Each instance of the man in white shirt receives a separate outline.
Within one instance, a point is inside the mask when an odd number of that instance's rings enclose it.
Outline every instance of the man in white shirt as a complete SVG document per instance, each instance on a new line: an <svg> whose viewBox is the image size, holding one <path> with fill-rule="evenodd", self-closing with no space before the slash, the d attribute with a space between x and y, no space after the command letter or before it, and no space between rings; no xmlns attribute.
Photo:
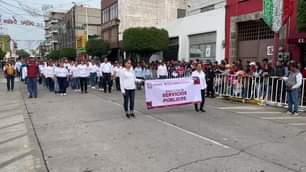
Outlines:
<svg viewBox="0 0 306 172"><path fill-rule="evenodd" d="M44 73L47 83L47 87L48 87L50 92L53 92L54 90L54 80L55 74L53 65L50 61L47 65L46 69L45 67L45 71Z"/></svg>
<svg viewBox="0 0 306 172"><path fill-rule="evenodd" d="M163 61L158 67L157 71L157 75L158 79L167 79L168 77L168 70L166 65Z"/></svg>
<svg viewBox="0 0 306 172"><path fill-rule="evenodd" d="M113 75L115 79L116 89L118 91L120 91L120 84L119 73L121 69L121 68L120 64L116 61L113 68Z"/></svg>
<svg viewBox="0 0 306 172"><path fill-rule="evenodd" d="M299 104L299 92L302 85L303 76L302 75L296 63L297 62L292 61L289 66L290 70L289 75L288 77L283 77L283 78L286 82L286 86L288 94L288 115L298 116Z"/></svg>
<svg viewBox="0 0 306 172"><path fill-rule="evenodd" d="M90 73L89 68L87 63L86 65L84 61L82 61L81 64L78 65L78 73L80 78L81 92L87 94L87 83Z"/></svg>
<svg viewBox="0 0 306 172"><path fill-rule="evenodd" d="M197 112L202 111L200 112L205 112L205 110L203 109L205 101L205 91L207 87L206 78L205 73L203 71L203 67L201 63L198 63L196 67L196 70L192 73L192 77L195 77L200 82L201 90L201 99L202 99L200 104L200 108L199 110L197 102L194 106L195 106L195 111Z"/></svg>
<svg viewBox="0 0 306 172"><path fill-rule="evenodd" d="M97 67L96 63L92 62L90 66L89 64L90 76L90 84L92 89L95 89L96 85L97 75Z"/></svg>
<svg viewBox="0 0 306 172"><path fill-rule="evenodd" d="M112 82L111 78L113 69L112 68L112 64L107 60L109 59L105 58L103 63L101 64L101 68L103 77L103 81L104 93L107 93L107 90L110 94L111 93L112 87Z"/></svg>

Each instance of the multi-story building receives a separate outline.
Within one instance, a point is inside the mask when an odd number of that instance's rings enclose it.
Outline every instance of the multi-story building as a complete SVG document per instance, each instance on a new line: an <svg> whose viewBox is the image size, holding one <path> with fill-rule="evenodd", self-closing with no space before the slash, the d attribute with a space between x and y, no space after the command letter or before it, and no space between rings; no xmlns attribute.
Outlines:
<svg viewBox="0 0 306 172"><path fill-rule="evenodd" d="M285 23L280 32L280 44L279 49L274 48L275 42L279 39L275 39L275 34L267 24L263 20L263 0L227 0L226 23L226 46L225 57L229 62L241 59L244 63L247 61L260 61L263 59L273 60L274 51L279 51L276 53L287 54L290 58L302 63L306 67L306 32L298 32L297 27L297 0L293 0L292 9L292 13L290 16L289 22ZM288 3L284 6L287 7ZM288 0L283 2L289 2ZM280 56L278 57L285 58Z"/></svg>
<svg viewBox="0 0 306 172"><path fill-rule="evenodd" d="M10 52L10 43L11 39L9 35L0 34L0 49L4 52L6 52L4 53Z"/></svg>
<svg viewBox="0 0 306 172"><path fill-rule="evenodd" d="M47 51L57 50L59 47L59 34L60 22L62 21L65 14L66 13L58 12L51 12L45 17L44 22L45 20L45 29L46 47Z"/></svg>
<svg viewBox="0 0 306 172"><path fill-rule="evenodd" d="M125 30L131 27L150 27L155 26L175 20L184 10L186 6L186 0L101 0L102 14L102 38L110 43L114 56L117 56L117 51L120 46L120 42L122 41L123 33Z"/></svg>
<svg viewBox="0 0 306 172"><path fill-rule="evenodd" d="M186 12L187 16L178 19L174 21L161 26L168 30L170 38L170 44L169 49L164 55L165 60L183 60L187 61L191 60L198 59L205 61L209 60L213 62L214 61L220 61L224 59L224 54L225 28L225 12L226 8L224 0L189 0L187 3L187 7Z"/></svg>
<svg viewBox="0 0 306 172"><path fill-rule="evenodd" d="M59 31L60 34L59 45L62 48L74 48L78 49L78 52L85 48L86 43L88 39L93 38L101 38L101 11L100 9L92 8L88 8L81 5L80 6L76 5L68 11L64 16Z"/></svg>

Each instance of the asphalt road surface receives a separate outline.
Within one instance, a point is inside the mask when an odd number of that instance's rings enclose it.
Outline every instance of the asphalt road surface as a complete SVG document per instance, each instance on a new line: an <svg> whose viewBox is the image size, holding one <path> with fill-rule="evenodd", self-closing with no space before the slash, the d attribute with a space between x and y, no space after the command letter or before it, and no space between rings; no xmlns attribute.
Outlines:
<svg viewBox="0 0 306 172"><path fill-rule="evenodd" d="M207 113L195 113L191 105L173 108L148 111L145 106L144 99L144 94L141 90L136 93L136 119L126 119L122 109L122 97L120 93L105 94L94 90L89 90L89 94L83 95L71 91L64 97L55 95L41 88L38 99L25 99L26 106L34 125L42 150L49 171L54 172L302 172L306 171L306 115L302 114L298 117L289 117L283 113L284 109L256 106L226 101L220 98L212 99L207 99L206 106Z"/></svg>

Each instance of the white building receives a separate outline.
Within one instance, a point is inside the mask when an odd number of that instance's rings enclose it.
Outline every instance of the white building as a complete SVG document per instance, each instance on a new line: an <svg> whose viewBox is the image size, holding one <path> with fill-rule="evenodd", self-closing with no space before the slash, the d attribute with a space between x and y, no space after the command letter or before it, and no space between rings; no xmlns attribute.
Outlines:
<svg viewBox="0 0 306 172"><path fill-rule="evenodd" d="M190 0L188 3L187 16L183 18L177 19L176 21L165 24L163 27L168 30L170 38L170 55L178 57L169 57L168 53L168 59L178 58L178 60L183 60L187 61L195 59L199 59L204 61L208 60L215 61L220 61L224 59L225 26L225 0Z"/></svg>

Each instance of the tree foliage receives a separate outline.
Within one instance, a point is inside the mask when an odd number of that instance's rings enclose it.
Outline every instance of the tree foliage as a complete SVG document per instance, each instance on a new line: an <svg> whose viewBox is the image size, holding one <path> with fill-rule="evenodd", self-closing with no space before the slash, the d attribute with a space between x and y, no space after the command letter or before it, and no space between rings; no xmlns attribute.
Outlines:
<svg viewBox="0 0 306 172"><path fill-rule="evenodd" d="M306 1L304 0L299 0L298 3L298 12L297 16L298 30L300 32L306 32Z"/></svg>
<svg viewBox="0 0 306 172"><path fill-rule="evenodd" d="M135 28L131 28L124 31L123 36L123 49L129 52L134 52L142 54L151 54L156 52L165 50L168 48L169 40L169 36L167 31L163 29L158 29L153 27L149 28L143 28L139 27Z"/></svg>
<svg viewBox="0 0 306 172"><path fill-rule="evenodd" d="M1 61L4 57L5 55L5 53L1 48L0 51L0 59Z"/></svg>
<svg viewBox="0 0 306 172"><path fill-rule="evenodd" d="M64 48L60 50L60 56L64 58L66 58L70 60L75 60L76 56L76 49L74 48Z"/></svg>
<svg viewBox="0 0 306 172"><path fill-rule="evenodd" d="M53 50L55 51L51 51L47 56L48 59L57 60L61 58L60 51L58 50Z"/></svg>
<svg viewBox="0 0 306 172"><path fill-rule="evenodd" d="M89 40L86 45L86 50L87 54L94 57L94 56L101 57L102 57L102 56L107 54L109 50L109 44L103 40L101 39L91 39L93 40Z"/></svg>
<svg viewBox="0 0 306 172"><path fill-rule="evenodd" d="M17 49L16 54L21 58L26 58L30 57L30 54L26 51L22 49L18 50Z"/></svg>

